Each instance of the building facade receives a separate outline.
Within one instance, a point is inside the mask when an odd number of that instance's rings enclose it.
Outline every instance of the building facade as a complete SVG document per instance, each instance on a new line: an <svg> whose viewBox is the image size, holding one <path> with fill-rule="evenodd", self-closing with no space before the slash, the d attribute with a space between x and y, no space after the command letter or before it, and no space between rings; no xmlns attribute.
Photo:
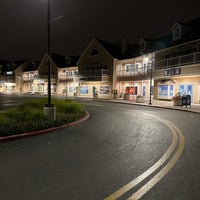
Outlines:
<svg viewBox="0 0 200 200"><path fill-rule="evenodd" d="M112 98L111 90L117 90L119 98L136 100L139 97L143 97L144 100L148 101L152 99L161 100L172 100L172 97L178 93L182 95L190 95L193 103L200 103L200 18L185 23L175 23L171 29L162 36L153 39L143 38L136 44L130 45L124 38L120 43L116 44L111 43L98 39L92 39L84 51L81 56L67 56L55 54L51 54L51 88L52 94L61 95L86 97L91 98L95 97L102 98ZM7 69L6 73L1 73L0 92L13 92L34 93L47 94L48 86L48 57L46 54L40 62L25 61L17 65L11 70ZM3 65L0 65L0 72L2 71Z"/></svg>

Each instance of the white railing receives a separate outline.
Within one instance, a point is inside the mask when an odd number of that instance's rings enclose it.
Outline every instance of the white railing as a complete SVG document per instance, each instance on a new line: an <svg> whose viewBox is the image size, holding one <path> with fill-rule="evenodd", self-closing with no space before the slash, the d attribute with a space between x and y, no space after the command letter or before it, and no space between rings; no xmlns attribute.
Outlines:
<svg viewBox="0 0 200 200"><path fill-rule="evenodd" d="M162 69L176 67L180 66L189 65L193 64L200 63L200 52L196 52L189 54L185 55L172 58L165 59L161 60L155 60L155 69Z"/></svg>
<svg viewBox="0 0 200 200"><path fill-rule="evenodd" d="M109 70L101 69L97 70L88 70L80 71L78 75L78 77L82 80L91 80L104 81L109 79Z"/></svg>
<svg viewBox="0 0 200 200"><path fill-rule="evenodd" d="M73 79L76 75L58 75L59 80L69 80Z"/></svg>

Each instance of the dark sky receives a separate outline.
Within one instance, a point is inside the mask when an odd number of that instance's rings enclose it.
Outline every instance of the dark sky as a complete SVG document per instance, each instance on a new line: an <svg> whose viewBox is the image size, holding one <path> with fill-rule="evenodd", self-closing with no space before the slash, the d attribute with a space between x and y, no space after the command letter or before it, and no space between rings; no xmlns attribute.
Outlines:
<svg viewBox="0 0 200 200"><path fill-rule="evenodd" d="M141 37L156 37L170 30L174 23L179 21L184 22L195 18L200 17L199 6L199 0L145 0L94 0L51 0L51 10L52 18L63 15L65 17L53 23L51 32L52 36L52 52L63 54L75 55L80 54L88 45L92 38L97 38L112 42L119 42L125 37L130 43L137 43ZM47 0L0 0L0 60L5 59L11 60L26 59L41 59L47 50Z"/></svg>

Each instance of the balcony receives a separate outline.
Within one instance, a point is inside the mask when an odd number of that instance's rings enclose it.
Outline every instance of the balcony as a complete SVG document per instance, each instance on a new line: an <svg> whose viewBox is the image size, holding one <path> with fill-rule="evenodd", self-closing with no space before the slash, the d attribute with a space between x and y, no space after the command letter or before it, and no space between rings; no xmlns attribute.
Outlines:
<svg viewBox="0 0 200 200"><path fill-rule="evenodd" d="M69 75L66 74L62 75L58 75L59 82L70 82L74 80L74 77L77 75Z"/></svg>
<svg viewBox="0 0 200 200"><path fill-rule="evenodd" d="M23 82L33 82L33 80L39 80L37 79L42 80L47 80L48 79L48 75L41 75L37 76L32 76L28 77L24 76L22 78ZM51 79L55 80L56 79L56 75L51 75Z"/></svg>
<svg viewBox="0 0 200 200"><path fill-rule="evenodd" d="M83 81L109 81L109 70L101 69L97 70L90 70L80 71L78 75L79 79Z"/></svg>
<svg viewBox="0 0 200 200"><path fill-rule="evenodd" d="M177 67L187 65L195 64L200 63L200 52L197 52L193 53L181 56L171 58L155 61L155 69L163 69Z"/></svg>
<svg viewBox="0 0 200 200"><path fill-rule="evenodd" d="M147 72L141 70L137 71L131 71L123 70L119 70L117 76L117 80L120 81L128 81L139 80L143 80L148 79Z"/></svg>

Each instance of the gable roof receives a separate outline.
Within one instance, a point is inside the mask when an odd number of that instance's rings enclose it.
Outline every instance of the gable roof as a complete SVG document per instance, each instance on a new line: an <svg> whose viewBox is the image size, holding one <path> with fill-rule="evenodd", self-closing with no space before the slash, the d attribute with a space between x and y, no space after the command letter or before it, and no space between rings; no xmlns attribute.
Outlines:
<svg viewBox="0 0 200 200"><path fill-rule="evenodd" d="M116 44L109 42L99 39L95 39L110 53L110 55L114 58L119 58L121 53L121 47L117 44Z"/></svg>
<svg viewBox="0 0 200 200"><path fill-rule="evenodd" d="M0 65L2 65L2 70L3 72L10 71L14 71L15 70L21 65L25 62L26 62L26 60L22 60L11 62L13 61L8 61L2 60L4 61L0 61Z"/></svg>
<svg viewBox="0 0 200 200"><path fill-rule="evenodd" d="M149 44L150 44L146 50L145 53L148 53L165 49L171 47L179 45L192 41L199 39L200 39L200 17L198 18L197 18L188 22L183 23L179 22L174 23L174 24L172 27L169 32L167 32L162 35L158 37L153 39L145 38L141 38L139 42L139 45L142 41L149 42ZM180 39L174 40L173 39L173 33L174 29L178 26L180 26L182 29L182 34Z"/></svg>
<svg viewBox="0 0 200 200"><path fill-rule="evenodd" d="M140 54L139 48L139 44L138 43L134 44L127 44L127 46L124 52L122 52L122 44L120 43L112 43L108 42L98 39L96 40L111 54L113 58L120 59L127 59L133 57L139 56Z"/></svg>
<svg viewBox="0 0 200 200"><path fill-rule="evenodd" d="M51 56L51 58L54 62L59 68L72 67L77 65L77 61L79 60L80 56L63 55L52 53ZM66 62L66 58L69 58L69 63Z"/></svg>
<svg viewBox="0 0 200 200"><path fill-rule="evenodd" d="M39 61L27 61L26 65L24 65L23 70L23 72L33 71L37 70L40 63Z"/></svg>

